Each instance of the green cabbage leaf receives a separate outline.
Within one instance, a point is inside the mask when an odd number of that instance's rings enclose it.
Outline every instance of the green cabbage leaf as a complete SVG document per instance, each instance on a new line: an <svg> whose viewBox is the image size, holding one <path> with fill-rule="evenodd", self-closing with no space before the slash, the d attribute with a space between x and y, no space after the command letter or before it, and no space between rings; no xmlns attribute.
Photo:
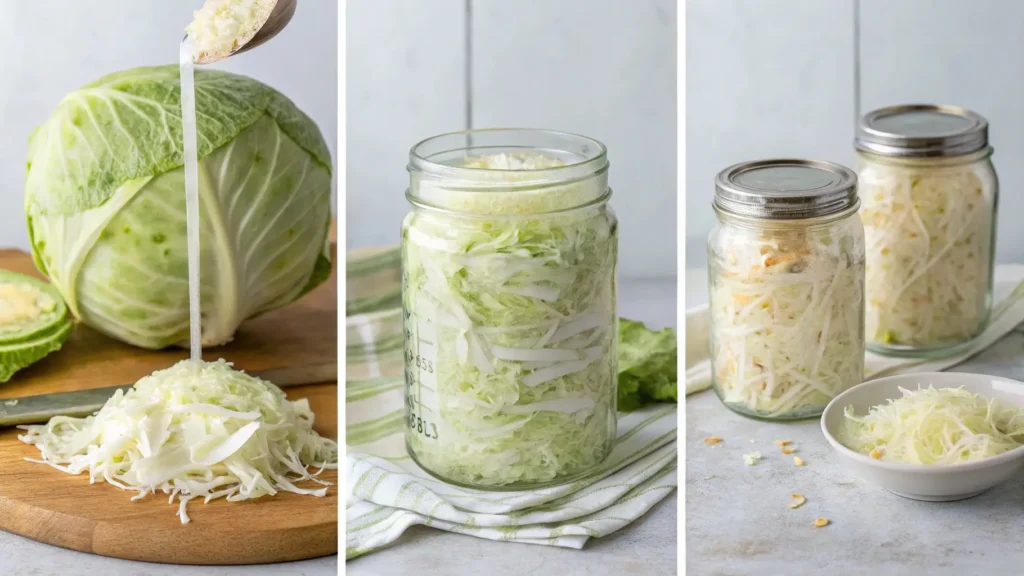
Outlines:
<svg viewBox="0 0 1024 576"><path fill-rule="evenodd" d="M677 402L678 387L677 382L677 344L675 331L669 327L657 332L648 329L643 323L622 318L619 322L618 343L619 362L618 385L618 410L623 411L632 411L654 402Z"/></svg>

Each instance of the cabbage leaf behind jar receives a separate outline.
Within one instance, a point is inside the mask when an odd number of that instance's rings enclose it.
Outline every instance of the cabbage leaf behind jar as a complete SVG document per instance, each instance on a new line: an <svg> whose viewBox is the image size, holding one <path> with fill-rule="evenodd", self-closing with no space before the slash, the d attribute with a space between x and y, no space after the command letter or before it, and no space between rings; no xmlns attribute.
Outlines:
<svg viewBox="0 0 1024 576"><path fill-rule="evenodd" d="M667 328L657 332L649 329L641 322L620 318L618 334L618 351L619 355L618 370L618 410L623 411L631 411L653 402L678 402L677 367L678 354L675 330Z"/></svg>

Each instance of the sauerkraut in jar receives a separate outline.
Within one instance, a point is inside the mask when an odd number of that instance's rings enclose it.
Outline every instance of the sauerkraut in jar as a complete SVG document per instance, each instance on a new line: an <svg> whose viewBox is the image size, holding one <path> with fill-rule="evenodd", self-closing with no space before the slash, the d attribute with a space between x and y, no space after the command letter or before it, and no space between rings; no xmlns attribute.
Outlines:
<svg viewBox="0 0 1024 576"><path fill-rule="evenodd" d="M997 197L998 187L987 139L987 121L973 112L949 106L916 105L886 108L869 113L861 122L858 139L861 216L866 236L866 336L868 348L884 354L936 356L955 353L983 331L990 315Z"/></svg>
<svg viewBox="0 0 1024 576"><path fill-rule="evenodd" d="M831 163L801 160L773 160L736 165L718 175L714 207L719 221L709 238L709 288L711 324L711 353L714 390L727 407L745 415L773 419L797 419L818 415L833 397L863 380L864 245L862 228L857 216L856 176L849 169Z"/></svg>
<svg viewBox="0 0 1024 576"><path fill-rule="evenodd" d="M615 440L617 383L616 305L617 220L608 205L607 162L604 146L588 138L553 132L526 130L488 130L444 135L421 142L411 151L409 199L413 207L403 223L403 304L405 316L406 386L406 442L410 456L425 470L451 483L483 488L506 489L562 482L589 472L607 457Z"/></svg>

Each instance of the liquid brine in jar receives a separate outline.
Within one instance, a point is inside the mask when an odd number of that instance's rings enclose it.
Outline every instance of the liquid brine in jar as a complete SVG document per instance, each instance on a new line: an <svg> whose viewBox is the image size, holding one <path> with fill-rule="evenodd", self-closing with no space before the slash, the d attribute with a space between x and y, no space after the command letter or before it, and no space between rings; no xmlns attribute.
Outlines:
<svg viewBox="0 0 1024 576"><path fill-rule="evenodd" d="M601 463L609 453L616 433L617 337L616 294L617 222L608 204L607 157L602 144L580 136L536 130L480 130L439 136L420 143L411 151L409 199L413 207L403 222L402 240L406 362L406 442L410 456L429 473L455 484L495 489L550 484L583 475Z"/></svg>
<svg viewBox="0 0 1024 576"><path fill-rule="evenodd" d="M974 112L952 106L912 105L884 108L865 115L860 124L857 139L862 218L866 237L866 336L869 350L888 354L914 356L941 356L958 352L984 330L990 315L998 181L990 159L993 150L988 144L986 120Z"/></svg>
<svg viewBox="0 0 1024 576"><path fill-rule="evenodd" d="M796 419L818 415L833 397L862 381L864 360L864 234L857 214L856 176L850 169L831 163L805 160L769 160L735 165L718 174L714 207L718 222L708 241L711 358L714 390L727 407L744 415L772 419Z"/></svg>

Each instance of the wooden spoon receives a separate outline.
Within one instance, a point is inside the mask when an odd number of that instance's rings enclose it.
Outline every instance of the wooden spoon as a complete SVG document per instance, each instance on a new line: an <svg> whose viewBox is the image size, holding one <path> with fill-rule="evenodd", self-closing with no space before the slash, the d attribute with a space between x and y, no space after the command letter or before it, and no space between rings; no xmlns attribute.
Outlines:
<svg viewBox="0 0 1024 576"><path fill-rule="evenodd" d="M258 46L268 41L279 33L290 21L296 9L297 0L273 0L273 6L266 14L262 15L256 26L237 39L233 51L226 53L213 53L203 52L199 54L195 60L196 64L204 65L213 63L233 55L242 53Z"/></svg>

